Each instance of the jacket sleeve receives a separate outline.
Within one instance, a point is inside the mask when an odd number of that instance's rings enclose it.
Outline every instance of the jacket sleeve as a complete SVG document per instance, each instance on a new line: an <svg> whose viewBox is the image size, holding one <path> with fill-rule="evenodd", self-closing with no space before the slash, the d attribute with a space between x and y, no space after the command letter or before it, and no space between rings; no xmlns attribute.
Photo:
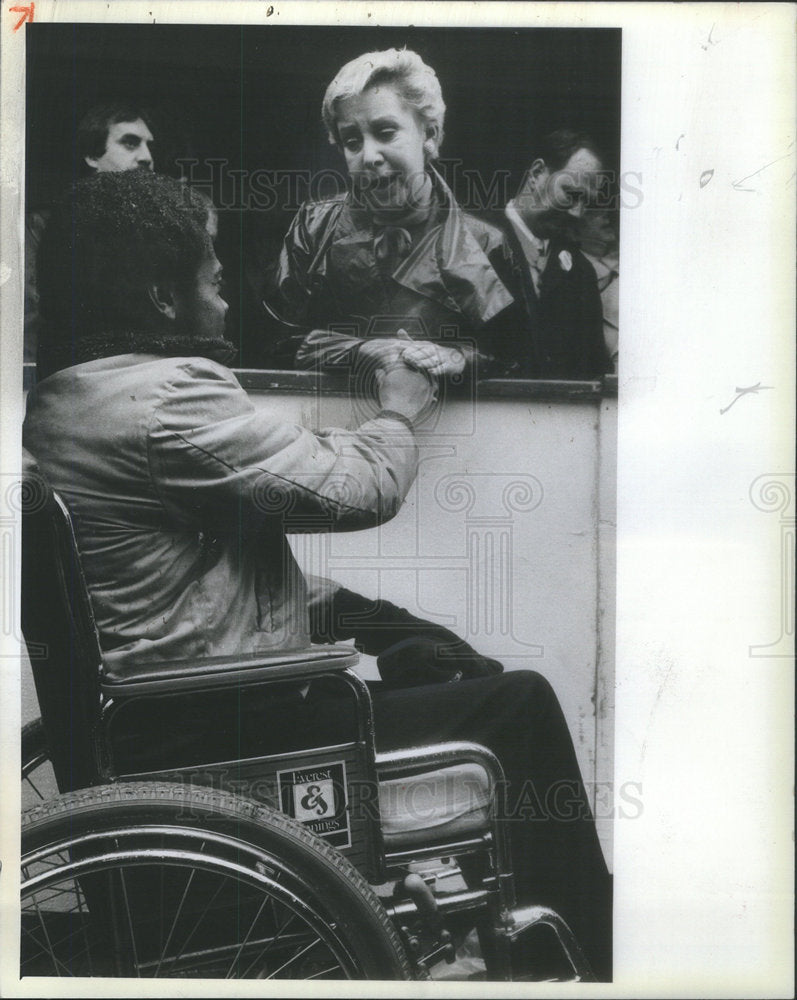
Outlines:
<svg viewBox="0 0 797 1000"><path fill-rule="evenodd" d="M417 467L417 448L413 434L401 420L386 416L373 418L354 430L326 429L316 433L281 419L273 410L256 408L230 371L210 361L192 359L183 363L151 417L148 430L149 467L154 487L169 512L180 520L214 530L258 531L268 519L281 518L285 532L355 530L373 526L395 517L413 481Z"/></svg>
<svg viewBox="0 0 797 1000"><path fill-rule="evenodd" d="M284 240L278 260L267 281L267 297L273 310L290 325L307 326L311 295L310 280L310 271L317 249L318 227L312 224L312 205L304 203L292 221Z"/></svg>
<svg viewBox="0 0 797 1000"><path fill-rule="evenodd" d="M603 307L594 268L583 254L578 252L577 256L580 269L583 275L583 314L582 318L585 342L583 346L583 362L579 374L583 377L592 378L599 377L613 370L604 334Z"/></svg>
<svg viewBox="0 0 797 1000"><path fill-rule="evenodd" d="M317 370L345 370L353 372L358 363L357 354L359 346L363 343L363 339L340 330L312 329L302 340L295 355L297 368Z"/></svg>
<svg viewBox="0 0 797 1000"><path fill-rule="evenodd" d="M280 345L284 344L290 353L292 363L300 369L351 369L356 361L356 352L361 339L344 331L324 329L323 282L318 273L318 266L324 255L341 207L340 201L332 200L328 202L306 202L294 218L284 240L279 258L268 280L267 309L281 326Z"/></svg>

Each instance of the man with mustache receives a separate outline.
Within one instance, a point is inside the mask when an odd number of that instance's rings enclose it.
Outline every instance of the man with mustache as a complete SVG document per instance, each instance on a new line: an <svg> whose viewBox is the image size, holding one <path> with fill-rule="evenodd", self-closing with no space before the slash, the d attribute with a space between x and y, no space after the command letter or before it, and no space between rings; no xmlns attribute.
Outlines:
<svg viewBox="0 0 797 1000"><path fill-rule="evenodd" d="M612 370L603 337L601 301L593 268L578 248L577 240L584 211L597 190L602 163L594 142L585 134L563 129L552 133L543 140L517 195L505 208L505 232L511 250L515 294L523 304L528 334L528 356L520 360L526 377L550 379L592 379Z"/></svg>

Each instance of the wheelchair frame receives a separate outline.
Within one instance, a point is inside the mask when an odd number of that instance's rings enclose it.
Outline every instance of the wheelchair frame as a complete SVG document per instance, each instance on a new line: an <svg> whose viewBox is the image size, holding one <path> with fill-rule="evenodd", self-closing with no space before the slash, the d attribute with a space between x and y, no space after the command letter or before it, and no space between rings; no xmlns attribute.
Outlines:
<svg viewBox="0 0 797 1000"><path fill-rule="evenodd" d="M485 746L462 742L376 753L370 693L353 669L358 653L349 647L314 647L308 651L152 665L130 681L107 676L69 512L62 500L36 475L23 483L22 622L60 800L33 808L23 835L23 895L68 883L83 912L108 912L107 926L113 928L114 975L130 974L130 947L136 952L136 933L120 918L118 902L123 897L131 925L124 865L147 864L195 865L189 877L212 866L207 852L197 851L197 842L214 844L213 875L265 895L264 873L278 868L280 875L269 889L272 911L283 905L320 940L330 957L307 968L290 957L284 971L336 977L427 978L434 963L455 958L455 928L468 921L478 925L488 979L512 979L511 945L531 927L543 923L554 930L576 980L592 980L591 970L569 927L556 912L541 906L517 907L505 833L502 825L504 782L500 763ZM357 731L347 743L295 752L199 763L154 771L121 773L114 763L114 733L132 707L146 699L180 698L229 690L261 691L283 684L303 685L320 679L349 691L356 705ZM381 780L406 779L465 763L478 765L487 775L494 810L484 826L424 842L386 846L381 828L378 797L362 800L362 789L377 789ZM349 843L339 848L279 813L291 796L280 783L282 774L329 771L330 762L337 767L336 795L344 785L341 815L348 825ZM438 858L458 860L453 873L468 873L466 889L437 892L437 877L410 869ZM236 957L228 974L262 975L256 957L242 967L243 944L232 942L214 949ZM65 974L64 962L55 956L37 901L38 924L33 940L50 948L55 974ZM134 974L175 972L163 948L158 963L133 962ZM181 821L181 794L185 813L200 813L198 825ZM112 888L109 900L96 889L103 877ZM214 948L208 943L200 965L206 971ZM275 925L265 939L273 945L280 936ZM392 886L377 899L372 887Z"/></svg>

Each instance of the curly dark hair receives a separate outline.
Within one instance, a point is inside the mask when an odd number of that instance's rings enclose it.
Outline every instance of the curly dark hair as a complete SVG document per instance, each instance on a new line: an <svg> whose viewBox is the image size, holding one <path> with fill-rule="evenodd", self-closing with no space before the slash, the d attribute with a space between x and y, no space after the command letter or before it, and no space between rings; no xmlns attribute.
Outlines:
<svg viewBox="0 0 797 1000"><path fill-rule="evenodd" d="M142 171L101 173L77 182L55 210L44 233L38 259L38 283L43 324L41 345L45 348L99 336L108 337L161 329L164 321L148 296L152 283L169 283L182 292L191 289L200 266L213 250L207 227L209 204L175 179Z"/></svg>
<svg viewBox="0 0 797 1000"><path fill-rule="evenodd" d="M140 119L152 130L152 120L150 112L131 103L116 102L94 106L89 109L81 120L78 126L76 141L78 155L82 159L86 157L101 158L106 150L108 135L111 125L122 122L134 122Z"/></svg>

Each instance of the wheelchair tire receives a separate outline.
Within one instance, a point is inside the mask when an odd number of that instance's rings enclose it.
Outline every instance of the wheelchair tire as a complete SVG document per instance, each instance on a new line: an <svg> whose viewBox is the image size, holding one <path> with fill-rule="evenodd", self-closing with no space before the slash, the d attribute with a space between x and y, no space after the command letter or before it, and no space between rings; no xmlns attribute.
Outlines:
<svg viewBox="0 0 797 1000"><path fill-rule="evenodd" d="M22 975L319 979L411 979L410 965L396 931L374 891L344 856L293 820L254 801L209 788L165 782L127 782L71 792L26 810L22 828Z"/></svg>

